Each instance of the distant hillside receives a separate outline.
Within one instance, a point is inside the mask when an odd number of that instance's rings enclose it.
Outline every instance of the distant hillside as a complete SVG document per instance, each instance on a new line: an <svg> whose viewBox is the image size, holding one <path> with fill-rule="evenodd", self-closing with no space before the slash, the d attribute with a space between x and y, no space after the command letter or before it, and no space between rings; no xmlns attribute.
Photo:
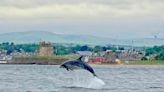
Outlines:
<svg viewBox="0 0 164 92"><path fill-rule="evenodd" d="M37 43L43 40L46 41L48 41L56 43L68 43L83 44L95 44L93 45L100 44L106 44L106 41L107 43L109 39L92 36L78 35L73 35L57 34L53 33L44 31L30 31L28 32L14 32L10 33L0 34L0 42L7 42L22 43Z"/></svg>
<svg viewBox="0 0 164 92"><path fill-rule="evenodd" d="M149 46L160 45L164 45L164 39L160 38L155 38L157 39L151 38L142 38L138 39L133 39L133 45L138 46ZM132 42L131 41L131 43L132 43Z"/></svg>
<svg viewBox="0 0 164 92"><path fill-rule="evenodd" d="M2 34L0 34L0 42L13 42L18 44L27 43L38 43L43 40L45 41L49 41L55 43L66 43L83 44L100 45L112 44L119 45L128 45L143 46L147 46L160 45L164 45L164 39L156 39L148 38L136 39L124 40L120 40L112 39L112 35L110 36L111 38L103 38L94 36L84 35L73 35L61 34L57 34L49 32L43 31L30 31L28 32L14 32Z"/></svg>

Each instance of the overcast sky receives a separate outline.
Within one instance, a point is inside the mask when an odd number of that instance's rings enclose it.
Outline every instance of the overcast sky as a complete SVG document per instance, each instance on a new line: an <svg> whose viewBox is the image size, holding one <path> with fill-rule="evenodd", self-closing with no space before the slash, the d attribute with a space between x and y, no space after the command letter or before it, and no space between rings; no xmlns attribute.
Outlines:
<svg viewBox="0 0 164 92"><path fill-rule="evenodd" d="M118 39L127 38L144 38L153 37L154 34L161 38L162 36L164 39L164 0L0 0L0 33L12 32L35 31L48 31L56 33L67 34L75 34L92 35L113 38L120 38Z"/></svg>

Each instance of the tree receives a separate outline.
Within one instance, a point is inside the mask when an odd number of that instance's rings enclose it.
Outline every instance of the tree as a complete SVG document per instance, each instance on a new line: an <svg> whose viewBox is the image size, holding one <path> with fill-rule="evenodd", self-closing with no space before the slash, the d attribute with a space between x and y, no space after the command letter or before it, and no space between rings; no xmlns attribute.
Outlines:
<svg viewBox="0 0 164 92"><path fill-rule="evenodd" d="M124 50L124 48L122 47L117 48L120 50Z"/></svg>
<svg viewBox="0 0 164 92"><path fill-rule="evenodd" d="M85 45L81 47L80 50L81 51L87 51L88 50L88 46L86 45Z"/></svg>
<svg viewBox="0 0 164 92"><path fill-rule="evenodd" d="M80 45L75 45L77 46L73 47L73 51L76 52L76 51L80 51L81 47Z"/></svg>
<svg viewBox="0 0 164 92"><path fill-rule="evenodd" d="M108 50L107 49L107 47L103 46L102 49L104 51Z"/></svg>
<svg viewBox="0 0 164 92"><path fill-rule="evenodd" d="M159 60L164 60L164 52L162 52L158 55L157 55L156 59Z"/></svg>
<svg viewBox="0 0 164 92"><path fill-rule="evenodd" d="M103 48L102 47L97 45L98 46L95 46L93 50L95 51L93 52L98 52L103 51Z"/></svg>

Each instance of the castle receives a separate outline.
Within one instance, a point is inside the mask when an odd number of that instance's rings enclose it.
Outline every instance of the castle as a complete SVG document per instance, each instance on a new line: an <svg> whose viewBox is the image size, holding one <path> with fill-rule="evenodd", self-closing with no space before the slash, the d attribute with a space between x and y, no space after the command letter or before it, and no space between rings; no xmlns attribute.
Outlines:
<svg viewBox="0 0 164 92"><path fill-rule="evenodd" d="M45 41L39 43L40 46L38 55L41 56L52 56L54 51L53 48L52 43L48 42L47 44Z"/></svg>

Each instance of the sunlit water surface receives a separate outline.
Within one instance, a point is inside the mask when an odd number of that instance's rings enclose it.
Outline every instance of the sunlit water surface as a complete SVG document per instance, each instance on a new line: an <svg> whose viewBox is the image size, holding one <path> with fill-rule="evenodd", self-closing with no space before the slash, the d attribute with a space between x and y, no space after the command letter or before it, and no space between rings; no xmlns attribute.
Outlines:
<svg viewBox="0 0 164 92"><path fill-rule="evenodd" d="M116 65L104 67L103 66L93 67L95 71L98 76L98 78L92 76L89 72L80 70L71 72L72 71L67 71L64 69L59 68L59 66L51 65L0 65L0 92L164 92L164 66L157 67L151 66L116 66Z"/></svg>

